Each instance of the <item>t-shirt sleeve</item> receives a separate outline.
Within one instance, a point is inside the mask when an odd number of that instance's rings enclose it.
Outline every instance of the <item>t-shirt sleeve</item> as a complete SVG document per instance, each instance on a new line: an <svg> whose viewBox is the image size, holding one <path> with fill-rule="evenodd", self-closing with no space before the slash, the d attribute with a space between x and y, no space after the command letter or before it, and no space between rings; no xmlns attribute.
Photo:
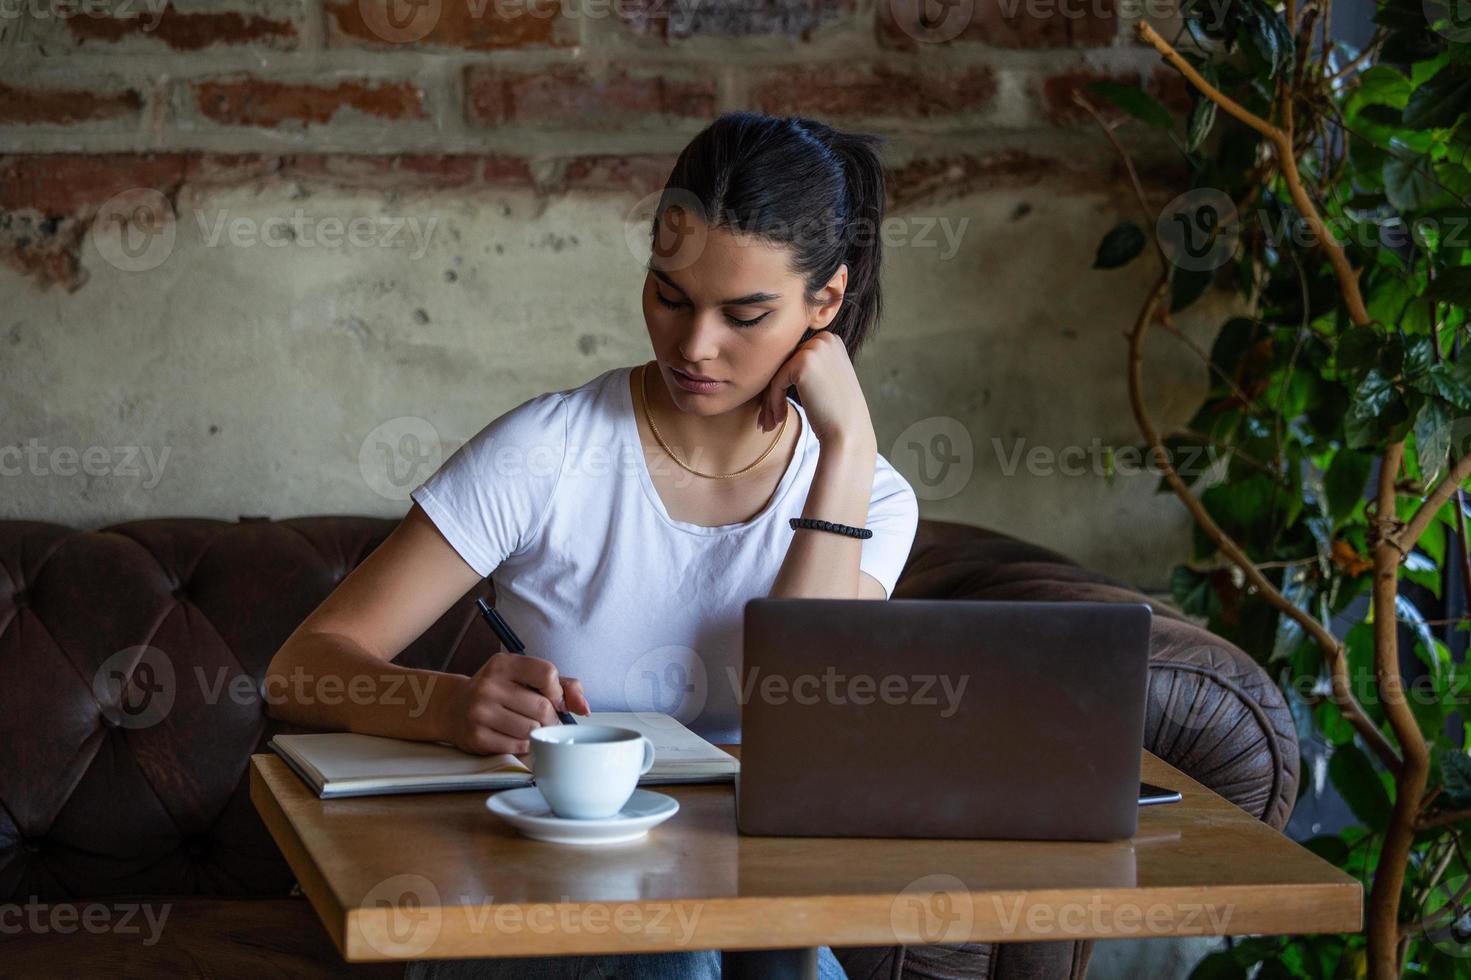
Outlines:
<svg viewBox="0 0 1471 980"><path fill-rule="evenodd" d="M890 598L916 537L919 516L916 494L906 479L880 454L876 460L874 483L866 526L873 531L873 536L862 540L860 570L869 574L884 586L886 600Z"/></svg>
<svg viewBox="0 0 1471 980"><path fill-rule="evenodd" d="M451 454L438 469L410 493L455 550L481 577L487 577L509 556L524 548L542 527L559 483L567 442L567 410L562 393L552 392L531 398L493 420Z"/></svg>

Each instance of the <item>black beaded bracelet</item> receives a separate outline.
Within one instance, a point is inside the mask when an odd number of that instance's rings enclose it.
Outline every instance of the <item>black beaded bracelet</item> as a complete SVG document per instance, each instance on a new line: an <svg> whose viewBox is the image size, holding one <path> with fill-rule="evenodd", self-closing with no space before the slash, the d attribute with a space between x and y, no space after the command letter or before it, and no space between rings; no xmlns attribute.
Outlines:
<svg viewBox="0 0 1471 980"><path fill-rule="evenodd" d="M793 529L805 528L830 531L861 539L866 539L872 537L872 530L818 519L800 518L790 518L790 524Z"/></svg>

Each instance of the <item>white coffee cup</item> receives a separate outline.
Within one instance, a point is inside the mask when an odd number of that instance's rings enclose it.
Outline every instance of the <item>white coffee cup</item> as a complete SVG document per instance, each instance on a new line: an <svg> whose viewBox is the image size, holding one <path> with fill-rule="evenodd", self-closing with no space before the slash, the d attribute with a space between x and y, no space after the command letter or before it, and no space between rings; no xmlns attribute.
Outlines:
<svg viewBox="0 0 1471 980"><path fill-rule="evenodd" d="M610 726L576 724L543 727L530 732L530 747L535 784L556 816L574 819L596 819L612 817L620 811L636 789L638 778L652 767L655 755L653 743L637 731Z"/></svg>

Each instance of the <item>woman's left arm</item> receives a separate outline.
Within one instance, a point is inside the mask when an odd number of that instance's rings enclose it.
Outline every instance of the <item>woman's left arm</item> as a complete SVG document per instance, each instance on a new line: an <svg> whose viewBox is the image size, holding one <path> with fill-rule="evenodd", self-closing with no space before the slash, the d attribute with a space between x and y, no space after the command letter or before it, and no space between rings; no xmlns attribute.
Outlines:
<svg viewBox="0 0 1471 980"><path fill-rule="evenodd" d="M779 369L770 384L760 423L767 432L779 425L789 408L785 394L788 386L796 384L807 420L820 444L820 455L801 516L862 527L867 523L876 465L877 443L866 402L843 341L826 329L806 341ZM885 599L884 586L859 568L863 540L829 531L797 528L769 595L773 597Z"/></svg>

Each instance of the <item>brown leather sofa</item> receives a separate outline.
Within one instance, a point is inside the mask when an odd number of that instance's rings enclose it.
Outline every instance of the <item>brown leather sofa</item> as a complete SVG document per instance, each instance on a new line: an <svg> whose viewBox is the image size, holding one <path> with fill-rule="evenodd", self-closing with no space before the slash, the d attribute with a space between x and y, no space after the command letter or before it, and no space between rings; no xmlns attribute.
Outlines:
<svg viewBox="0 0 1471 980"><path fill-rule="evenodd" d="M288 634L393 527L391 519L326 516L279 521L245 518L237 523L187 518L139 520L89 532L37 521L0 521L0 947L0 974L6 977L235 978L392 977L403 972L390 964L346 965L341 961L249 801L247 761L274 733L294 729L266 715L256 692L268 662ZM1299 756L1291 716L1271 679L1241 651L1155 603L1145 747L1278 829L1285 825L1296 796ZM924 520L894 598L1139 601L1142 594L1049 550L969 525ZM1092 943L1052 942L839 950L853 980L884 978L1078 978L1085 975ZM489 630L472 628L474 597L494 594L488 580L461 600L398 658L411 666L470 673L490 654ZM141 696L116 705L113 686L94 679L121 664L133 687L175 692L167 712L140 725ZM144 644L166 652L174 682L134 668Z"/></svg>

